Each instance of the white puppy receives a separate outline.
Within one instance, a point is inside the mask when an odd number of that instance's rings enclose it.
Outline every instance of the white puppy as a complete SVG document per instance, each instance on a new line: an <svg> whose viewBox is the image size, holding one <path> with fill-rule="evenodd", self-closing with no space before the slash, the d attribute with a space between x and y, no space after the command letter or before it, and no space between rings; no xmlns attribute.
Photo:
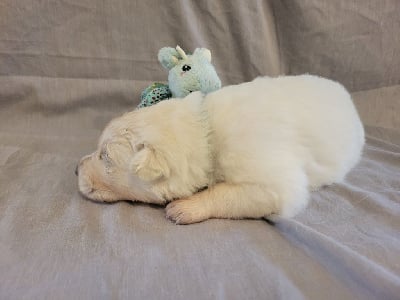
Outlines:
<svg viewBox="0 0 400 300"><path fill-rule="evenodd" d="M257 218L278 214L289 217L294 215L307 205L310 190L342 180L349 171L359 160L364 142L364 130L348 92L338 83L311 75L273 78L263 77L248 83L226 87L205 96L198 92L191 94L184 99L172 99L147 108L133 111L111 121L102 134L97 151L83 158L78 166L80 192L92 200L103 201L130 200L161 204L171 202L166 208L167 216L177 223L184 224L197 222L210 218Z"/></svg>

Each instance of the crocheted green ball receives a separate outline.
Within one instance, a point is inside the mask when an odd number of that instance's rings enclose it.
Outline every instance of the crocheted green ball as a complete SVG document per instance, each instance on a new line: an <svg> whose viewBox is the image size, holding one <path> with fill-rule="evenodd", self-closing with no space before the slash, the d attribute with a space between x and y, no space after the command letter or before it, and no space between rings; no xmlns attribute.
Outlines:
<svg viewBox="0 0 400 300"><path fill-rule="evenodd" d="M161 83L156 82L151 85L144 90L141 95L141 101L139 105L138 104L138 108L147 107L155 104L161 101L162 100L168 99L172 97L172 94L168 86L168 85Z"/></svg>

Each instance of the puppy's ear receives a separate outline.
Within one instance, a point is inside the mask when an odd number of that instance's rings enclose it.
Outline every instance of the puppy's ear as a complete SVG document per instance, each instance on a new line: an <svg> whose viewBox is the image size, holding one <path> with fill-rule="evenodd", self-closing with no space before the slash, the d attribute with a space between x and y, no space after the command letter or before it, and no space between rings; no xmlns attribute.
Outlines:
<svg viewBox="0 0 400 300"><path fill-rule="evenodd" d="M170 170L166 161L162 154L158 151L149 145L143 143L136 146L137 151L134 156L130 164L131 169L135 172L138 177L145 181L153 181L163 177L169 177L170 173Z"/></svg>

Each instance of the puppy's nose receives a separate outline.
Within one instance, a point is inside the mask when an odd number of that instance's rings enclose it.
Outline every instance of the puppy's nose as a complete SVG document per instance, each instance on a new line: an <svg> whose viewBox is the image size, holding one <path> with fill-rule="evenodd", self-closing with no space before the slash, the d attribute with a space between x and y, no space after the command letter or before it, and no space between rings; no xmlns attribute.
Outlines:
<svg viewBox="0 0 400 300"><path fill-rule="evenodd" d="M79 163L76 167L75 171L75 175L78 176L79 172L78 168L79 170Z"/></svg>

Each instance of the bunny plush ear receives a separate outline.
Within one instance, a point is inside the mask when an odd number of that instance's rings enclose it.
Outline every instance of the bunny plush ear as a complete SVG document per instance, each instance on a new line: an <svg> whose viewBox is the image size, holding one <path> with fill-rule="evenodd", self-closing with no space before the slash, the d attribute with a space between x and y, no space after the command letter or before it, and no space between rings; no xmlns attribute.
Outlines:
<svg viewBox="0 0 400 300"><path fill-rule="evenodd" d="M178 62L179 61L180 55L177 50L171 47L164 47L159 50L158 57L158 59L162 66L168 70L172 69Z"/></svg>
<svg viewBox="0 0 400 300"><path fill-rule="evenodd" d="M207 61L211 63L211 53L209 49L203 48L196 48L193 54L195 56L201 56L207 59Z"/></svg>

